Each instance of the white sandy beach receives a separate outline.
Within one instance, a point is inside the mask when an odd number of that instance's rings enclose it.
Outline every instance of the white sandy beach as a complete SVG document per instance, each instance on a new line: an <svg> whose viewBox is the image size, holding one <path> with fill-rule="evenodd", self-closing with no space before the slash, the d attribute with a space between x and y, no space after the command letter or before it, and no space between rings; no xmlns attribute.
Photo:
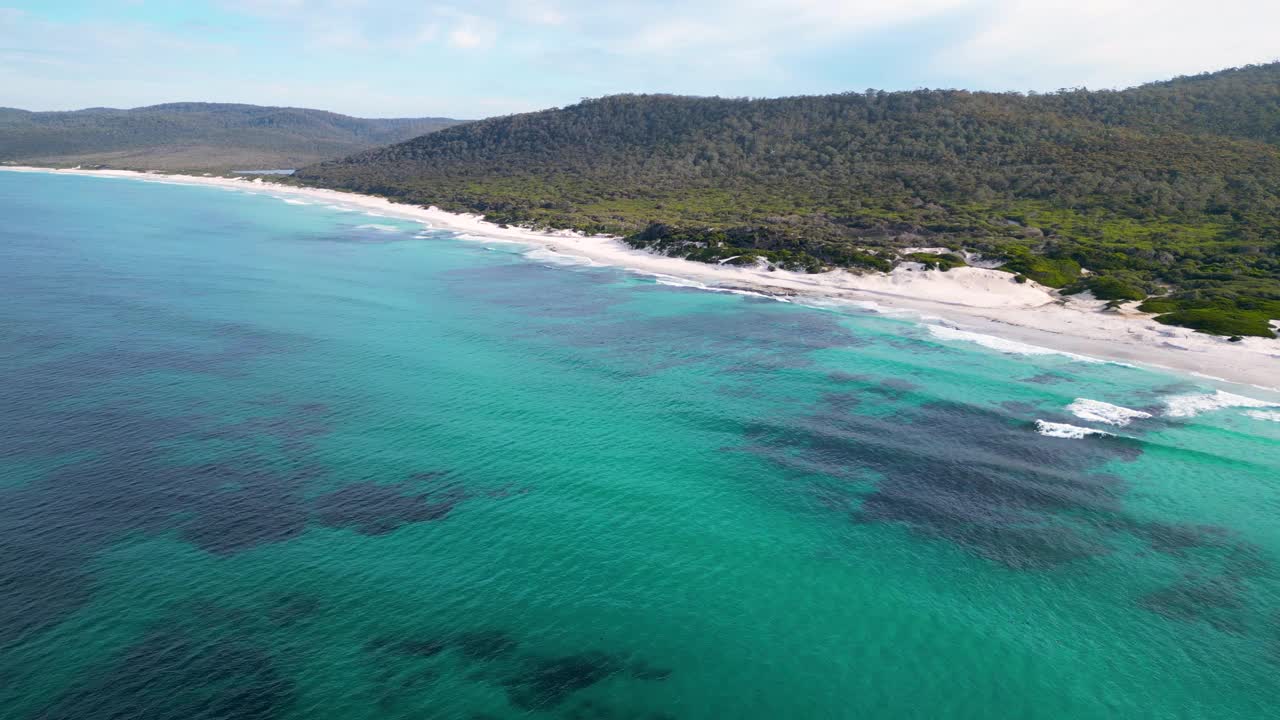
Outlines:
<svg viewBox="0 0 1280 720"><path fill-rule="evenodd" d="M1196 376L1199 380L1224 384L1227 390L1277 401L1280 390L1280 340L1250 337L1238 342L1154 322L1149 315L1134 311L1106 312L1101 301L1065 296L1032 282L1017 284L1009 273L972 266L944 272L899 267L892 273L857 274L839 270L815 275L693 262L632 249L617 238L500 227L475 216L394 203L382 198L332 190L283 186L259 179L169 175L110 170L62 170L9 166L0 170L84 175L201 185L268 193L292 201L336 206L421 222L427 225L482 238L526 244L577 261L614 266L659 277L660 281L724 290L747 290L821 304L850 304L878 312L903 313L917 318L942 340L975 342L999 351L1028 354L1061 353L1092 359L1145 365Z"/></svg>

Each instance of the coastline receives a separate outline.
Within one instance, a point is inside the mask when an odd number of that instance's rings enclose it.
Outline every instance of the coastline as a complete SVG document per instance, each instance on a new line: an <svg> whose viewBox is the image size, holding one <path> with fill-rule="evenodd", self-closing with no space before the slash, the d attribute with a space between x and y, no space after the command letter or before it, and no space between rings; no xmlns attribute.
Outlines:
<svg viewBox="0 0 1280 720"><path fill-rule="evenodd" d="M1278 400L1280 376L1280 340L1250 337L1238 342L1154 322L1149 315L1130 310L1104 312L1103 303L1086 297L1068 297L1032 282L1017 284L1009 273L974 267L956 268L946 272L916 269L907 264L889 273L854 274L840 269L814 275L762 268L714 265L663 256L631 248L616 237L583 235L569 231L543 231L499 226L475 216L397 203L378 197L328 189L278 185L267 180L104 170L59 169L1 165L3 171L75 175L206 186L276 195L288 200L341 205L385 216L409 220L468 236L523 244L581 262L616 267L657 277L660 282L724 291L753 292L789 300L842 305L915 317L942 340L975 342L1000 351L1027 354L1061 353L1087 359L1135 364L1194 376L1200 381L1230 385L1224 389Z"/></svg>

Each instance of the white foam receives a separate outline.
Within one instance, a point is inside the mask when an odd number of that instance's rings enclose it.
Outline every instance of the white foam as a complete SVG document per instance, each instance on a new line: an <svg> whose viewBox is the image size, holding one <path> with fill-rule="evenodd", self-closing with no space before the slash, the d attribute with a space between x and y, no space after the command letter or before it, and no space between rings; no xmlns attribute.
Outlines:
<svg viewBox="0 0 1280 720"><path fill-rule="evenodd" d="M1245 415L1255 419L1274 422L1280 422L1280 412L1269 411L1251 410L1244 413Z"/></svg>
<svg viewBox="0 0 1280 720"><path fill-rule="evenodd" d="M330 204L325 206L327 207L325 208L341 212L353 212L357 211L353 208Z"/></svg>
<svg viewBox="0 0 1280 720"><path fill-rule="evenodd" d="M1260 400L1219 390L1209 394L1189 394L1165 398L1166 410L1164 414L1170 417L1193 417L1201 413L1231 407L1259 408L1280 407L1280 404Z"/></svg>
<svg viewBox="0 0 1280 720"><path fill-rule="evenodd" d="M577 266L588 266L596 264L588 258L560 253L548 248L534 248L522 254L528 259L545 262L558 265Z"/></svg>
<svg viewBox="0 0 1280 720"><path fill-rule="evenodd" d="M495 243L511 244L529 246L533 244L531 241L526 240L487 236L467 233L463 232L451 231L451 238L472 242Z"/></svg>
<svg viewBox="0 0 1280 720"><path fill-rule="evenodd" d="M925 326L934 337L944 340L961 341L968 341L1007 354L1030 355L1058 355L1067 357L1077 361L1089 363L1102 363L1106 361L1090 357L1018 342L988 335L960 330L947 326L929 324Z"/></svg>
<svg viewBox="0 0 1280 720"><path fill-rule="evenodd" d="M1218 382L1232 382L1223 378L1194 371L1188 373L1193 376Z"/></svg>
<svg viewBox="0 0 1280 720"><path fill-rule="evenodd" d="M743 288L727 287L718 287L714 285L710 285L691 279L648 271L633 270L635 273L653 278L657 284L673 287L688 288L711 292L763 298L785 303L792 302L791 298Z"/></svg>
<svg viewBox="0 0 1280 720"><path fill-rule="evenodd" d="M1122 427L1129 424L1133 419L1143 419L1152 417L1151 413L1127 408L1100 401L1084 398L1078 398L1068 406L1067 410L1080 419Z"/></svg>
<svg viewBox="0 0 1280 720"><path fill-rule="evenodd" d="M1193 371L1190 371L1190 375L1219 382L1236 385L1246 385L1255 389L1261 390L1272 393L1280 393L1280 387L1270 386L1266 386L1255 384L1238 382L1215 376ZM1273 355L1276 359L1280 359L1280 355Z"/></svg>
<svg viewBox="0 0 1280 720"><path fill-rule="evenodd" d="M1090 436L1110 436L1111 434L1104 431L1061 423L1057 423L1040 420L1036 420L1035 425L1037 432L1043 436L1068 439L1080 439Z"/></svg>
<svg viewBox="0 0 1280 720"><path fill-rule="evenodd" d="M401 228L392 225L378 224L364 224L357 226L357 229L368 230L374 230L380 232L385 232L392 233L401 231Z"/></svg>
<svg viewBox="0 0 1280 720"><path fill-rule="evenodd" d="M289 198L276 198L281 200L287 204L294 205L311 205L311 203L305 201Z"/></svg>
<svg viewBox="0 0 1280 720"><path fill-rule="evenodd" d="M666 286L699 289L708 289L704 283L669 275L653 274L652 276L658 284Z"/></svg>

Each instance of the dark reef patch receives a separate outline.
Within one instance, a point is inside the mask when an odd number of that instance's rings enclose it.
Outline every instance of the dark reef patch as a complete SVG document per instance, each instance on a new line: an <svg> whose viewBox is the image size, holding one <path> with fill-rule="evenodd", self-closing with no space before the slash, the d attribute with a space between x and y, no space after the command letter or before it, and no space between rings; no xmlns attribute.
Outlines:
<svg viewBox="0 0 1280 720"><path fill-rule="evenodd" d="M402 639L380 638L368 645L373 650L382 650L386 648L402 655L407 655L413 657L434 657L448 649L449 643L440 639Z"/></svg>
<svg viewBox="0 0 1280 720"><path fill-rule="evenodd" d="M389 533L406 524L439 520L448 516L458 504L467 499L468 494L459 483L446 483L423 489L420 482L410 482L391 485L368 482L360 482L347 485L313 500L314 515L321 524L332 527L348 528L365 535L381 535Z"/></svg>
<svg viewBox="0 0 1280 720"><path fill-rule="evenodd" d="M900 394L904 394L917 391L922 386L904 379L891 377L881 380L880 385L889 392Z"/></svg>
<svg viewBox="0 0 1280 720"><path fill-rule="evenodd" d="M162 344L151 345L145 342L124 343L104 346L94 351L75 354L45 363L36 369L41 373L52 373L55 377L71 373L90 373L98 382L155 372L172 372L191 373L233 379L244 377L250 362L267 356L299 351L310 347L308 338L237 323L210 323L186 317L176 317L154 309L131 308L128 314L137 326L159 325L169 328L171 332L184 329L188 338L185 342L169 340Z"/></svg>
<svg viewBox="0 0 1280 720"><path fill-rule="evenodd" d="M1231 533L1228 529L1217 526L1156 522L1132 522L1125 525L1129 531L1143 538L1155 551L1171 555L1181 556L1190 550L1209 547L1221 547L1231 543Z"/></svg>
<svg viewBox="0 0 1280 720"><path fill-rule="evenodd" d="M214 439L238 442L251 442L269 438L278 441L283 449L290 454L298 454L311 450L311 440L333 432L333 412L327 404L321 403L282 404L280 414L256 416L249 419L193 434L204 439Z"/></svg>
<svg viewBox="0 0 1280 720"><path fill-rule="evenodd" d="M630 676L638 680L657 681L665 681L671 676L672 670L668 668L653 666L642 660L638 660L630 663L627 667L627 671Z"/></svg>
<svg viewBox="0 0 1280 720"><path fill-rule="evenodd" d="M884 340L889 346L908 354L926 353L931 354L958 354L959 351L946 345L918 338L906 337L891 337Z"/></svg>
<svg viewBox="0 0 1280 720"><path fill-rule="evenodd" d="M827 397L857 398L861 395L876 396L891 399L898 399L907 394L920 390L921 386L903 378L887 377L877 377L866 374L857 374L840 371L832 371L827 374L827 379L836 384L856 386L857 390L843 390L838 393L833 393Z"/></svg>
<svg viewBox="0 0 1280 720"><path fill-rule="evenodd" d="M869 376L864 374L856 374L843 371L831 371L827 376L830 381L834 383L856 383L860 384L864 383L868 380Z"/></svg>
<svg viewBox="0 0 1280 720"><path fill-rule="evenodd" d="M613 366L626 368L631 375L651 375L671 368L698 365L718 366L725 375L749 382L756 381L753 376L783 370L813 367L813 351L841 347L857 347L870 343L838 322L834 314L799 311L793 307L772 302L759 306L732 306L661 317L602 318L598 321L565 326L558 338L573 348L599 353Z"/></svg>
<svg viewBox="0 0 1280 720"><path fill-rule="evenodd" d="M202 321L135 303L131 287L120 287L120 293L86 301L86 312L102 314L104 323L127 323L129 327L165 329L154 337L147 333L91 350L42 357L23 357L14 382L0 383L0 454L10 459L58 460L57 468L24 485L0 488L0 586L0 646L19 642L65 618L93 597L93 579L86 567L91 558L117 540L131 533L162 534L176 530L210 550L227 553L264 541L292 536L298 526L296 507L289 494L297 485L292 463L243 462L192 469L166 460L172 448L189 439L231 432L200 413L197 401L179 412L154 410L146 392L113 392L112 383L139 383L144 389L154 373L197 374L218 379L242 377L256 359L307 348L308 340L243 324ZM228 506L214 501L209 490L231 484ZM292 436L298 429L277 423L256 429ZM66 347L85 348L86 338L64 338ZM304 424L308 438L324 430L308 420ZM294 415L310 412L303 404L294 406Z"/></svg>
<svg viewBox="0 0 1280 720"><path fill-rule="evenodd" d="M1016 416L1033 417L1040 413L1040 408L1034 404L1022 401L1010 400L1000 402L999 407L1005 411Z"/></svg>
<svg viewBox="0 0 1280 720"><path fill-rule="evenodd" d="M1059 373L1051 372L1044 372L1023 379L1022 382L1043 385L1049 385L1072 381L1071 377Z"/></svg>
<svg viewBox="0 0 1280 720"><path fill-rule="evenodd" d="M617 282L617 276L609 272L567 272L561 267L549 267L520 260L507 263L482 267L453 270L442 276L456 295L495 305L537 318L571 320L598 317L606 313L610 306L627 300L623 293L610 293L602 287Z"/></svg>
<svg viewBox="0 0 1280 720"><path fill-rule="evenodd" d="M63 466L32 484L1 491L0 542L0 645L16 641L69 615L92 597L92 578L85 566L94 553L130 531L155 532L170 526L169 515L181 508L182 492L153 460L144 432L154 431L167 438L155 425L137 424L138 436L126 439L126 434L107 433L125 443L113 452L94 453L89 459Z"/></svg>
<svg viewBox="0 0 1280 720"><path fill-rule="evenodd" d="M226 554L245 550L259 545L292 539L305 531L308 515L300 494L306 483L324 475L323 469L315 466L282 467L257 457L245 457L225 462L208 464L188 469L184 476L193 495L185 507L195 515L182 525L182 538L212 553Z"/></svg>
<svg viewBox="0 0 1280 720"><path fill-rule="evenodd" d="M747 431L752 449L787 469L810 475L817 473L835 479L810 486L823 507L846 511L857 521L899 523L919 534L949 540L979 555L1012 568L1045 568L1107 552L1106 538L1098 536L1091 518L1110 517L1121 512L1119 479L1093 469L1112 459L1131 459L1141 452L1137 445L1083 441L1065 442L1039 436L1024 419L1000 410L941 401L903 409L892 415L866 415L855 412L860 402L859 393L833 393L824 397L816 415L782 424L760 424Z"/></svg>
<svg viewBox="0 0 1280 720"><path fill-rule="evenodd" d="M531 667L505 680L509 700L515 706L527 711L552 709L558 706L574 693L603 681L624 669L623 663L617 658L604 652L589 651L577 654L552 658L542 658L534 659Z"/></svg>
<svg viewBox="0 0 1280 720"><path fill-rule="evenodd" d="M198 639L176 631L156 632L122 654L114 664L102 671L87 674L90 679L67 693L36 715L43 720L77 720L145 717L149 720L266 720L282 716L294 703L294 684L278 670L269 651L246 638L225 634L207 639Z"/></svg>
<svg viewBox="0 0 1280 720"><path fill-rule="evenodd" d="M489 661L510 656L519 646L519 641L509 633L499 630L479 630L463 632L436 637L411 637L381 636L367 643L366 649L373 651L387 650L402 655L414 657L433 657L447 650L453 649L472 662Z"/></svg>
<svg viewBox="0 0 1280 720"><path fill-rule="evenodd" d="M514 637L502 631L494 630L461 633L452 640L454 644L465 657L474 660L490 660L505 656L515 651L519 643Z"/></svg>
<svg viewBox="0 0 1280 720"><path fill-rule="evenodd" d="M1149 523L1138 523L1133 533L1145 539L1157 551L1178 559L1188 568L1178 580L1165 587L1142 596L1138 601L1138 606L1168 619L1183 622L1202 622L1217 630L1234 634L1245 634L1249 629L1250 604L1249 581L1274 577L1274 565L1261 547L1238 539L1228 530L1212 526Z"/></svg>
<svg viewBox="0 0 1280 720"><path fill-rule="evenodd" d="M496 685L504 689L511 704L525 711L550 711L560 706L572 695L616 675L640 681L665 681L673 674L670 669L649 664L645 661L596 650L557 656L547 656L522 651L520 641L513 635L503 630L485 629L458 632L387 634L376 637L365 645L367 652L390 653L405 658L428 659L446 654L449 659L444 666L428 663L424 665L433 676L443 667L452 667L454 663L463 663L457 670L471 681ZM394 664L388 664L384 673L388 682L393 675L416 682L420 665L406 675L403 670L393 670ZM400 702L396 692L389 691L384 699L390 703Z"/></svg>
<svg viewBox="0 0 1280 720"><path fill-rule="evenodd" d="M88 558L82 550L55 545L50 547L22 542L0 543L0 651L11 645L24 641L28 636L64 619L89 601L93 594L92 578L83 567Z"/></svg>
<svg viewBox="0 0 1280 720"><path fill-rule="evenodd" d="M552 656L525 651L517 636L502 630L482 630L424 632L419 630L379 635L365 644L366 652L399 656L398 661L387 658L377 660L379 666L377 702L387 707L408 707L417 700L410 697L445 673L455 674L469 681L503 688L510 704L525 712L548 712L557 710L576 693L615 676L638 681L660 682L669 679L673 670L621 655L595 650ZM617 717L649 717L623 711ZM560 712L573 713L572 707Z"/></svg>
<svg viewBox="0 0 1280 720"><path fill-rule="evenodd" d="M1122 500L1126 487L1120 479L1100 470L1108 462L1134 460L1144 452L1142 442L1116 436L1067 440L1040 436L1027 420L1028 414L1046 416L1021 402L985 407L942 402L892 407L864 402L870 377L841 376L842 386L862 386L823 396L813 414L792 420L776 419L747 428L748 448L793 474L811 507L866 523L893 523L921 536L945 541L1011 569L1042 570L1104 554L1135 540L1181 565L1183 578L1135 600L1140 607L1174 621L1204 623L1223 632L1245 633L1251 616L1250 580L1273 577L1274 567L1263 548L1243 541L1225 527L1140 519L1127 512Z"/></svg>
<svg viewBox="0 0 1280 720"><path fill-rule="evenodd" d="M628 709L615 707L587 698L573 704L565 711L563 717L567 720L675 720L675 716L661 712L653 713L632 711Z"/></svg>
<svg viewBox="0 0 1280 720"><path fill-rule="evenodd" d="M181 534L182 539L214 554L231 554L265 544L285 541L296 537L305 531L307 519L305 509L296 497L280 492L255 488L250 490L238 490L216 494L205 507L183 527Z"/></svg>
<svg viewBox="0 0 1280 720"><path fill-rule="evenodd" d="M1209 577L1190 575L1170 586L1143 596L1139 602L1142 607L1169 619L1187 622L1201 621L1220 631L1243 635L1246 629L1243 612L1246 608L1246 591L1240 578L1232 574L1223 574Z"/></svg>
<svg viewBox="0 0 1280 720"><path fill-rule="evenodd" d="M274 598L267 613L269 622L276 627L289 628L309 620L319 611L322 603L320 597L313 594L301 592L289 592Z"/></svg>

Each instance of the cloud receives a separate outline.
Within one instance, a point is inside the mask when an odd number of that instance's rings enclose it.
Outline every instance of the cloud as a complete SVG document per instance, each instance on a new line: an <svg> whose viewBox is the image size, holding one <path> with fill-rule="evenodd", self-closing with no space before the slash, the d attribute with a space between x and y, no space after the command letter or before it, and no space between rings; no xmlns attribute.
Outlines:
<svg viewBox="0 0 1280 720"><path fill-rule="evenodd" d="M663 13L635 13L640 23L627 23L627 27L639 25L623 45L637 52L668 52L693 49L716 51L729 46L763 45L780 53L817 43L844 41L879 30L908 24L964 5L967 0L901 0L897 2L875 2L816 0L740 0L736 2L687 3Z"/></svg>
<svg viewBox="0 0 1280 720"><path fill-rule="evenodd" d="M541 2L537 0L515 0L509 4L509 14L515 19L524 21L535 25L554 26L563 25L568 21L568 17L559 5L551 2Z"/></svg>
<svg viewBox="0 0 1280 720"><path fill-rule="evenodd" d="M236 47L198 37L192 37L159 31L143 23L98 20L64 23L45 20L31 13L0 8L0 48L35 56L58 56L87 67L101 67L102 63L118 59L139 58L154 58L156 53L200 53L204 52L235 53Z"/></svg>
<svg viewBox="0 0 1280 720"><path fill-rule="evenodd" d="M451 47L470 50L488 48L492 46L496 40L497 32L493 24L479 17L464 15L458 17L448 35L448 42Z"/></svg>
<svg viewBox="0 0 1280 720"><path fill-rule="evenodd" d="M1280 26L1280 2L1265 0L864 0L472 0L214 0L175 19L149 2L110 16L86 9L53 13L34 1L11 0L27 10L0 8L0 55L7 104L65 107L218 95L222 99L316 105L357 114L450 114L470 116L567 104L581 97L629 91L761 96L845 91L870 86L893 90L923 86L1005 90L1049 90L1069 86L1112 87L1277 58L1273 29ZM279 85L256 84L264 47L269 49L270 73ZM429 89L423 89L424 68L451 67L452 72L431 74Z"/></svg>
<svg viewBox="0 0 1280 720"><path fill-rule="evenodd" d="M1209 2L1186 0L1041 0L1030 2L1002 0L987 5L981 30L935 54L933 66L938 74L960 79L992 74L1009 82L1020 81L1023 88L1045 89L1060 86L1116 87L1169 77L1276 59L1280 52L1275 33L1280 24L1280 3L1263 0L1216 0Z"/></svg>

